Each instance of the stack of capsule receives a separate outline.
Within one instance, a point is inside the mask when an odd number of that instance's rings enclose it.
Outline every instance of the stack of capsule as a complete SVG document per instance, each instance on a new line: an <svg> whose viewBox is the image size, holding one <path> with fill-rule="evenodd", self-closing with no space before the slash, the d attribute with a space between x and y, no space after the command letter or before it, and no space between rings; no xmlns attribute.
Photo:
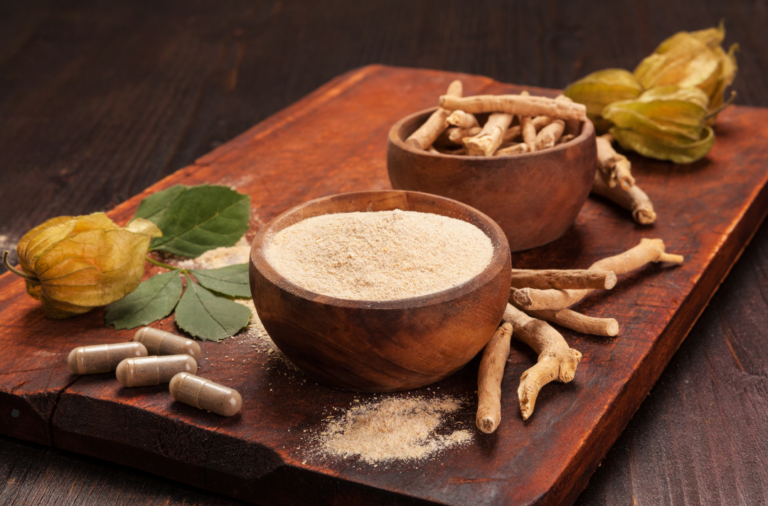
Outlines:
<svg viewBox="0 0 768 506"><path fill-rule="evenodd" d="M242 398L237 391L195 375L198 369L197 362L201 355L201 348L195 341L154 328L145 327L136 332L132 342L78 347L70 352L68 359L68 367L75 374L81 375L103 373L114 371L119 382L126 387L150 386L168 382L171 395L177 401L224 416L232 416L239 412L242 406Z"/></svg>

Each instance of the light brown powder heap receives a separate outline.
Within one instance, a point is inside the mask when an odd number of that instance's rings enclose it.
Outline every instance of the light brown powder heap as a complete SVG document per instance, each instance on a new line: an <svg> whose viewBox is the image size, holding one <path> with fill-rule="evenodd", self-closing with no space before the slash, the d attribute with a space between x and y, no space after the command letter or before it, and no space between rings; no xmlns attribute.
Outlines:
<svg viewBox="0 0 768 506"><path fill-rule="evenodd" d="M493 246L489 238L478 228L467 222L434 214L397 210L393 211L344 213L318 216L297 223L277 233L267 250L267 259L276 271L291 281L313 292L343 299L364 300L392 300L420 296L448 289L467 281L481 272L489 264L493 254Z"/></svg>
<svg viewBox="0 0 768 506"><path fill-rule="evenodd" d="M471 440L471 434L466 430L457 430L448 435L439 435L434 432L442 423L446 415L453 413L461 406L461 402L450 396L439 398L409 397L391 397L379 402L368 403L352 408L339 418L329 421L319 439L322 449L329 454L344 457L358 456L367 463L372 464L396 460L418 460L426 458L444 449L464 444Z"/></svg>
<svg viewBox="0 0 768 506"><path fill-rule="evenodd" d="M193 259L182 259L182 257L168 258L177 267L185 269L214 269L244 263L248 263L250 254L250 244L246 238L242 237L234 246L228 247L222 247L207 251L198 257Z"/></svg>

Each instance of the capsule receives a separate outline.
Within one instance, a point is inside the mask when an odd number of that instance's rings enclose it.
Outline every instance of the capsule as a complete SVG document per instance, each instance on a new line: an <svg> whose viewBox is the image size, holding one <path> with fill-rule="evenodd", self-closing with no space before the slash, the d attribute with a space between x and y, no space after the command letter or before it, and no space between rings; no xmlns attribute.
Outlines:
<svg viewBox="0 0 768 506"><path fill-rule="evenodd" d="M157 385L163 383L168 383L177 374L181 372L196 373L198 368L195 360L188 355L171 355L169 356L151 356L125 359L118 364L116 371L116 377L123 386L131 387Z"/></svg>
<svg viewBox="0 0 768 506"><path fill-rule="evenodd" d="M169 389L172 396L177 401L224 416L232 416L239 412L242 406L242 399L239 393L232 389L198 376L182 372L174 376L170 382Z"/></svg>
<svg viewBox="0 0 768 506"><path fill-rule="evenodd" d="M191 356L195 361L199 361L201 354L200 346L193 340L172 334L172 333L149 327L144 327L135 334L133 341L141 343L146 347L150 355L173 355L182 354Z"/></svg>
<svg viewBox="0 0 768 506"><path fill-rule="evenodd" d="M85 346L76 348L70 352L67 362L70 370L75 374L83 375L109 372L115 370L119 363L126 358L132 358L146 356L148 353L146 348L143 344L135 342L122 343Z"/></svg>

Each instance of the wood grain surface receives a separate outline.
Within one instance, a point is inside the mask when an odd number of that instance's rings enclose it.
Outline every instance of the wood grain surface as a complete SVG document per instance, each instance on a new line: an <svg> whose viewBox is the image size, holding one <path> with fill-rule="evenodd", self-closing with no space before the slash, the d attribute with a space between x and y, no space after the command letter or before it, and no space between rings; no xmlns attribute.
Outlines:
<svg viewBox="0 0 768 506"><path fill-rule="evenodd" d="M77 346L129 340L133 331L116 331L102 327L103 309L61 322L43 317L40 305L25 294L23 281L10 273L0 276L0 344L6 352L0 359L0 396L16 406L18 417L0 417L3 433L127 465L243 500L268 504L365 502L385 505L395 500L408 504L556 504L573 501L651 387L768 210L768 109L733 107L721 114L717 127L720 140L706 158L684 169L632 156L633 169L638 182L654 197L658 215L671 217L650 227L636 226L622 209L598 200L589 200L566 235L546 246L514 254L516 268L579 268L633 247L644 237L663 237L669 251L686 255L683 267L656 266L623 276L620 284L575 306L591 315L616 317L623 328L618 338L606 340L564 331L570 346L583 352L576 382L548 386L539 396L535 416L523 423L516 401L502 404L503 425L490 437L477 435L469 446L440 455L440 466L420 463L393 463L378 469L359 460L322 456L315 442L332 407L344 410L374 397L325 387L286 367L270 367L268 354L259 354L245 344L256 344L248 334L218 343L201 343L200 375L238 390L245 400L241 414L226 419L172 402L164 386L124 389L109 374L75 377L65 366L66 351ZM107 213L118 223L128 222L144 196L175 184L225 184L250 195L252 208L251 235L279 213L314 198L340 192L386 188L388 180L383 162L389 127L409 110L421 110L454 79L462 79L468 94L518 92L521 88L472 75L369 65L347 73ZM453 431L471 425L477 364L471 364L431 387L467 400L460 414L446 426ZM503 391L514 392L522 372L531 366L530 351L519 346L505 369ZM348 145L338 133L365 117L358 143ZM677 197L693 186L700 198L693 201ZM405 99L387 92L411 86L412 92ZM172 316L158 326L173 329ZM295 481L311 483L307 489L294 487ZM425 388L414 391L421 395L435 395Z"/></svg>
<svg viewBox="0 0 768 506"><path fill-rule="evenodd" d="M469 71L509 82L558 88L588 72L609 66L631 68L663 38L678 30L708 27L725 17L729 33L726 42L740 41L738 89L740 104L768 105L765 69L768 11L762 3L658 2L595 2L588 8L577 2L522 3L408 2L270 2L164 3L32 2L0 4L0 145L3 155L0 191L0 242L12 247L25 230L49 217L107 209L239 133L345 70L373 62ZM765 315L768 311L764 296L768 227L763 227L608 457L578 501L582 504L761 504L766 497L766 372ZM14 504L151 504L232 504L221 497L112 464L2 437L0 441L0 502Z"/></svg>

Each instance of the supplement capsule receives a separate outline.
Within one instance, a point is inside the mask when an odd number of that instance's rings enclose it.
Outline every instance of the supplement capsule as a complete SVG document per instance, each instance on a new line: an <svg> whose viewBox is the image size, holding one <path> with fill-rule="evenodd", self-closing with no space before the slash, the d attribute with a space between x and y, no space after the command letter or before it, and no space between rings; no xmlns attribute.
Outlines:
<svg viewBox="0 0 768 506"><path fill-rule="evenodd" d="M143 344L135 342L129 342L127 343L121 343L78 347L70 352L67 362L70 370L75 374L83 375L109 372L115 370L118 365L123 359L136 357L147 356L148 352Z"/></svg>
<svg viewBox="0 0 768 506"><path fill-rule="evenodd" d="M196 373L198 368L195 360L188 355L171 355L169 356L151 356L125 359L118 364L116 371L116 377L123 386L131 387L157 385L163 383L167 383L177 374L181 372Z"/></svg>
<svg viewBox="0 0 768 506"><path fill-rule="evenodd" d="M169 389L173 398L180 402L225 416L232 416L239 412L242 406L242 399L239 392L211 381L194 375L182 372L173 377L170 382Z"/></svg>
<svg viewBox="0 0 768 506"><path fill-rule="evenodd" d="M183 354L191 356L196 361L200 360L201 352L199 345L193 340L172 334L172 333L149 327L144 327L135 334L133 341L141 343L146 347L150 355L172 355Z"/></svg>

